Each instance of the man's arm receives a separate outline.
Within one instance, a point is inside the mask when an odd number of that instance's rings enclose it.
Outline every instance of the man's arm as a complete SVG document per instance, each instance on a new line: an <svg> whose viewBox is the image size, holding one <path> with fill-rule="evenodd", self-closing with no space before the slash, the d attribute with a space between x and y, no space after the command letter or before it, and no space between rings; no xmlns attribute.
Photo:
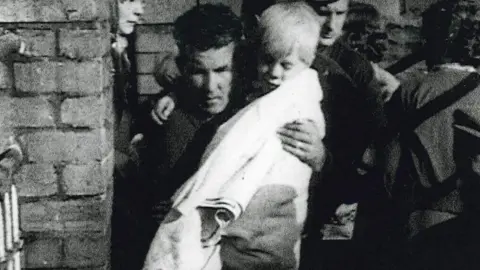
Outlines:
<svg viewBox="0 0 480 270"><path fill-rule="evenodd" d="M268 270L272 269L285 270L295 269L297 263L294 248L301 234L301 226L297 223L296 216L296 210L293 201L296 195L294 190L285 186L275 185L268 185L259 189L253 197L243 215L227 229L227 234L222 240L221 256L224 267L231 270L251 269Z"/></svg>

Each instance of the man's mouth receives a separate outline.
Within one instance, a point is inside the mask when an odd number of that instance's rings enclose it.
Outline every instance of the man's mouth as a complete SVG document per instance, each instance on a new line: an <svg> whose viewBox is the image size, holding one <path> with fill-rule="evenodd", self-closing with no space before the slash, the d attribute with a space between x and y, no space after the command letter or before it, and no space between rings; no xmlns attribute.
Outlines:
<svg viewBox="0 0 480 270"><path fill-rule="evenodd" d="M210 99L210 97L206 99L205 102L206 105L211 105L215 104L220 101L220 97L211 97Z"/></svg>

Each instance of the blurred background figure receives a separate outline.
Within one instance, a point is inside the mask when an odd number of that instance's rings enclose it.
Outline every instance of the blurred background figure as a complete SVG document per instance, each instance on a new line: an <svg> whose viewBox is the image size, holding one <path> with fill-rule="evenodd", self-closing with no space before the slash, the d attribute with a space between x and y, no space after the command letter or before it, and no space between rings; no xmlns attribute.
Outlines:
<svg viewBox="0 0 480 270"><path fill-rule="evenodd" d="M384 55L388 49L388 37L385 31L384 26L381 20L381 15L373 5L357 2L351 2L348 15L343 29L344 33L342 39L352 48L363 55L369 60L375 63L382 62Z"/></svg>
<svg viewBox="0 0 480 270"><path fill-rule="evenodd" d="M471 179L477 178L474 173L464 173L476 171L465 168L476 164L477 156L471 154L471 150L476 148L477 141L466 146L458 143L458 132L453 125L460 120L458 111L470 111L469 116L462 119L472 118L471 126L475 127L479 121L480 101L480 75L478 71L480 51L480 41L478 37L480 33L480 5L478 1L461 0L459 1L441 1L431 6L423 15L422 33L425 39L425 59L429 71L423 78L411 79L402 85L401 89L393 95L387 106L387 114L390 127L400 132L398 136L390 142L385 152L387 158L385 184L397 208L394 216L402 227L407 247L407 257L401 261L408 262L402 269L476 269L479 268L462 267L458 264L466 254L459 254L453 247L466 239L459 235L468 231L470 227L465 224L457 228L444 229L469 212L467 205L473 202L471 194L465 198L465 189L460 188L466 183L472 183ZM466 166L458 157L466 154L464 150L469 150L470 164ZM470 248L464 252L477 254L469 258L479 258L478 248ZM477 188L468 188L478 198ZM472 245L467 240L464 245Z"/></svg>
<svg viewBox="0 0 480 270"><path fill-rule="evenodd" d="M142 235L141 222L138 218L139 204L142 197L142 190L136 182L128 182L124 176L126 171L134 164L129 161L132 155L130 144L138 113L138 92L136 88L137 83L135 71L136 67L134 42L135 38L135 26L139 23L144 12L144 2L140 0L111 0L111 53L114 67L113 82L113 101L114 117L113 121L115 158L114 179L114 191L112 221L112 234L111 265L112 269L140 269L143 258L136 245L137 241Z"/></svg>

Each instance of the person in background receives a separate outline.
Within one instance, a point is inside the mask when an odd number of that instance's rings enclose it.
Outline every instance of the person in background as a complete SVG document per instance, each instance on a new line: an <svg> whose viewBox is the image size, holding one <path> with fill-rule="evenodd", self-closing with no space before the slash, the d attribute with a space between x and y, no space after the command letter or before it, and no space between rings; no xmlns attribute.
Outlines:
<svg viewBox="0 0 480 270"><path fill-rule="evenodd" d="M129 161L132 152L130 144L132 127L137 113L138 95L135 87L132 60L132 43L135 27L139 23L144 10L144 3L140 0L110 0L111 18L111 52L114 70L113 79L113 108L114 118L112 122L115 155L113 197L113 201L111 245L111 269L139 269L143 258L139 254L135 240L142 232L135 211L135 206L142 195L137 186L134 182L128 182L124 176L130 165Z"/></svg>
<svg viewBox="0 0 480 270"><path fill-rule="evenodd" d="M388 39L381 21L381 16L377 9L373 5L359 2L352 2L350 6L346 21L344 27L344 33L341 39L353 49L363 55L372 62L377 63L382 61L385 53L388 49L387 43Z"/></svg>
<svg viewBox="0 0 480 270"><path fill-rule="evenodd" d="M453 152L458 178L458 188L459 196L463 202L463 212L453 218L433 226L415 236L408 245L408 253L404 260L410 262L402 268L415 270L426 269L455 270L453 269L472 270L480 268L479 252L480 248L480 234L478 230L480 223L480 205L479 201L480 189L480 110L477 108L457 109L453 115L453 135L454 139Z"/></svg>
<svg viewBox="0 0 480 270"><path fill-rule="evenodd" d="M132 47L132 38L136 25L140 22L142 14L144 13L144 2L141 0L118 0L111 2L113 11L112 36L111 54L113 59L114 69L114 87L113 91L114 115L114 135L115 147L117 154L118 163L120 163L129 152L130 139L132 139L131 130L133 122L138 109L138 94L133 84L132 57L132 52L128 49Z"/></svg>
<svg viewBox="0 0 480 270"><path fill-rule="evenodd" d="M404 230L408 249L412 256L402 261L409 261L413 264L401 269L467 269L448 264L439 265L428 258L430 253L434 254L451 242L438 242L426 236L438 230L446 223L465 213L467 203L461 193L463 177L462 166L456 162L456 154L469 149L463 144L455 144L456 132L452 125L458 117L457 110L469 112L474 123L478 121L478 112L480 108L480 76L476 70L480 63L479 17L480 5L475 1L462 0L458 1L441 1L431 6L423 15L422 33L425 39L426 63L429 70L425 77L407 82L393 95L386 108L390 130L399 132L387 144L386 150L385 187L397 206L396 217ZM469 174L469 178L476 179L475 174ZM476 165L474 157L470 165ZM467 146L476 149L475 144ZM478 196L477 190L471 189ZM470 198L468 203L475 201ZM436 257L439 261L446 262Z"/></svg>

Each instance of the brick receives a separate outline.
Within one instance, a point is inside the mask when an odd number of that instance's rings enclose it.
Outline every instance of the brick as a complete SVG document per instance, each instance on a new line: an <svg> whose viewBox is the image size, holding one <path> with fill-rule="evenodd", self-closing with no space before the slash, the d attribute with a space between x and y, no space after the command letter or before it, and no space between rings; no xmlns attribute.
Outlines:
<svg viewBox="0 0 480 270"><path fill-rule="evenodd" d="M0 133L7 131L8 127L12 126L11 125L11 119L13 111L12 110L12 99L8 97L0 96ZM0 139L7 138L5 137L0 137Z"/></svg>
<svg viewBox="0 0 480 270"><path fill-rule="evenodd" d="M107 136L105 129L99 129L90 132L80 133L75 134L76 146L74 158L75 158L75 161L85 163L93 160L100 161L108 154L109 148L110 143L108 142L109 138Z"/></svg>
<svg viewBox="0 0 480 270"><path fill-rule="evenodd" d="M25 29L21 30L17 30L17 34L23 37L27 40L27 50L39 56L55 56L55 52L56 42L55 35L54 31L48 30L38 30Z"/></svg>
<svg viewBox="0 0 480 270"><path fill-rule="evenodd" d="M0 61L0 89L10 89L13 85L13 77L12 70L4 61Z"/></svg>
<svg viewBox="0 0 480 270"><path fill-rule="evenodd" d="M91 61L89 62L65 62L59 64L58 73L58 84L61 92L86 94L101 93L103 89L103 77L102 73L103 69L101 61Z"/></svg>
<svg viewBox="0 0 480 270"><path fill-rule="evenodd" d="M63 171L63 178L64 190L67 195L91 195L100 194L106 192L107 182L111 177L113 172L112 173L113 164L108 157L107 159L101 162L84 165L67 165Z"/></svg>
<svg viewBox="0 0 480 270"><path fill-rule="evenodd" d="M139 75L137 76L138 82L138 90L140 94L156 94L160 93L163 89L156 81L153 75L152 74L149 74L145 75Z"/></svg>
<svg viewBox="0 0 480 270"><path fill-rule="evenodd" d="M61 122L65 124L69 124L75 127L99 127L102 125L104 117L104 107L105 99L98 97L85 97L81 98L68 98L64 100L61 106Z"/></svg>
<svg viewBox="0 0 480 270"><path fill-rule="evenodd" d="M19 191L19 195L23 197L37 197L48 196L56 194L58 189L57 182L57 176L54 168L52 164L24 164L20 169L20 170L14 177L15 182L18 187Z"/></svg>
<svg viewBox="0 0 480 270"><path fill-rule="evenodd" d="M103 197L99 199L63 201L43 201L20 204L21 226L23 231L28 232L56 232L95 233L101 233L101 235L105 235L110 217L107 215L108 211L108 203Z"/></svg>
<svg viewBox="0 0 480 270"><path fill-rule="evenodd" d="M144 12L143 18L144 22L149 23L172 23L175 19L186 11L195 6L197 1L195 0L152 0L150 1L146 1L145 14Z"/></svg>
<svg viewBox="0 0 480 270"><path fill-rule="evenodd" d="M105 118L104 119L104 124L105 128L110 129L112 129L115 123L114 124L115 119L115 115L113 103L113 88L109 88L105 93L105 98L106 102L104 108L105 110L103 114Z"/></svg>
<svg viewBox="0 0 480 270"><path fill-rule="evenodd" d="M27 268L55 268L61 266L63 257L62 252L62 240L53 238L51 239L39 239L32 242L28 242L25 247L25 254L26 264Z"/></svg>
<svg viewBox="0 0 480 270"><path fill-rule="evenodd" d="M65 265L69 267L75 267L100 266L104 264L108 261L108 247L106 239L102 238L95 238L83 237L73 238L73 237L65 240Z"/></svg>
<svg viewBox="0 0 480 270"><path fill-rule="evenodd" d="M104 70L103 73L103 87L106 88L111 88L111 87L113 84L113 74L114 69L113 64L111 57L105 57L103 63Z"/></svg>
<svg viewBox="0 0 480 270"><path fill-rule="evenodd" d="M107 19L108 14L105 9L105 4L107 0L84 0L80 1L76 0L60 0L61 4L63 4L63 7L67 14L67 19L75 21L86 21L100 19Z"/></svg>
<svg viewBox="0 0 480 270"><path fill-rule="evenodd" d="M76 145L75 137L71 134L68 135L62 132L48 131L39 132L23 135L22 138L26 145L26 150L29 160L30 161L42 163L45 162L53 162L70 161L73 159L73 155Z"/></svg>
<svg viewBox="0 0 480 270"><path fill-rule="evenodd" d="M237 16L241 16L242 1L234 0L200 0L200 4L205 4L209 3L216 4L223 4L229 6L232 10Z"/></svg>
<svg viewBox="0 0 480 270"><path fill-rule="evenodd" d="M50 22L73 21L88 21L102 18L106 20L107 16L105 1L85 0L81 1L73 0L44 0L40 1L26 0L4 0L0 9L0 22Z"/></svg>
<svg viewBox="0 0 480 270"><path fill-rule="evenodd" d="M15 10L16 9L15 0L3 0L2 3L2 5L0 5L0 21L3 22L11 22L15 21L16 17Z"/></svg>
<svg viewBox="0 0 480 270"><path fill-rule="evenodd" d="M137 72L142 74L147 73L151 73L153 72L156 61L156 59L161 59L165 57L168 53L167 52L163 52L161 53L140 53L136 54L137 66Z"/></svg>
<svg viewBox="0 0 480 270"><path fill-rule="evenodd" d="M101 57L108 53L110 48L109 32L105 29L97 30L83 30L61 29L59 35L59 43L60 55L65 56L71 59L89 59L97 57Z"/></svg>
<svg viewBox="0 0 480 270"><path fill-rule="evenodd" d="M17 127L21 126L26 127L42 127L55 126L54 119L54 110L52 106L49 102L46 97L35 97L33 98L17 98L13 100L13 105L14 113L12 119L12 125Z"/></svg>
<svg viewBox="0 0 480 270"><path fill-rule="evenodd" d="M167 51L165 52L173 51L177 51L176 44L172 34L172 26L156 25L142 25L137 28L137 35L136 48L137 52L158 52Z"/></svg>
<svg viewBox="0 0 480 270"><path fill-rule="evenodd" d="M77 133L71 132L49 131L43 131L21 135L21 139L26 143L26 151L29 161L41 163L50 162L90 162L96 160L98 161L102 159L102 153L106 151L104 147L106 136L105 132L100 130L93 131Z"/></svg>
<svg viewBox="0 0 480 270"><path fill-rule="evenodd" d="M17 90L23 92L46 93L51 92L55 92L57 87L56 80L56 72L57 64L53 62L41 61L42 62L22 63L15 63L14 68L15 82L15 86Z"/></svg>

